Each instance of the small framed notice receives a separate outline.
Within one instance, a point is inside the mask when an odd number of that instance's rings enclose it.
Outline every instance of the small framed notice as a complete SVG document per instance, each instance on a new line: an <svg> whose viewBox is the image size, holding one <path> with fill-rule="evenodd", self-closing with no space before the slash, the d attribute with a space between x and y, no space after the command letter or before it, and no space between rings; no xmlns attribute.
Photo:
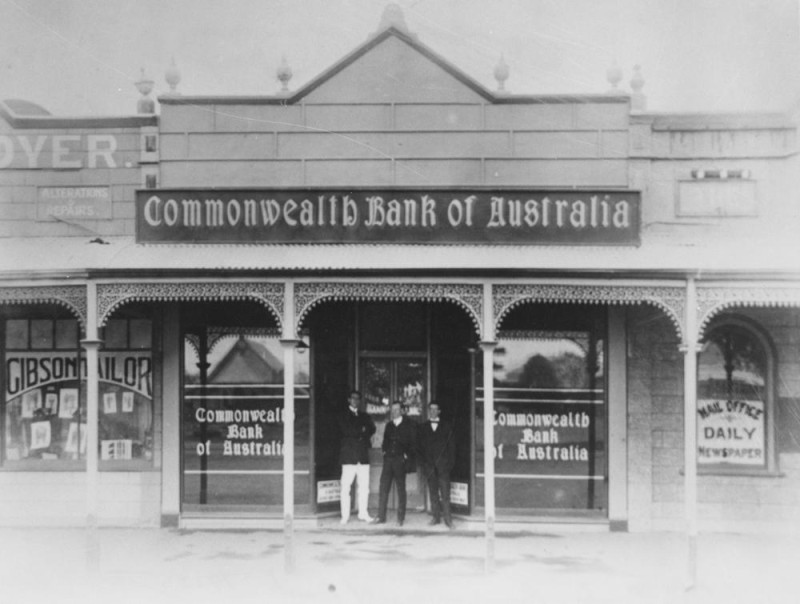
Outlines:
<svg viewBox="0 0 800 604"><path fill-rule="evenodd" d="M317 503L323 503L339 501L341 497L341 485L340 480L332 480L328 481L317 481Z"/></svg>

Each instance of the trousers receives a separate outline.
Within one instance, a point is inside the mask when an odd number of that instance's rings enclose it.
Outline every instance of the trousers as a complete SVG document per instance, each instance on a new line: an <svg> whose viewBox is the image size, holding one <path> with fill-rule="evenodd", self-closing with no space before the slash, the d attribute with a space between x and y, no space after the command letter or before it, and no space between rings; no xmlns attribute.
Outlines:
<svg viewBox="0 0 800 604"><path fill-rule="evenodd" d="M342 464L341 487L340 505L341 513L341 518L346 521L350 518L351 502L350 490L354 480L356 480L357 488L358 518L362 520L369 520L368 508L369 486L369 472L370 468L369 464Z"/></svg>
<svg viewBox="0 0 800 604"><path fill-rule="evenodd" d="M398 497L397 520L403 522L405 517L407 497L406 490L406 480L405 465L403 456L386 456L384 460L380 481L378 518L384 522L386 519L389 495L391 488L392 482L396 483Z"/></svg>
<svg viewBox="0 0 800 604"><path fill-rule="evenodd" d="M448 524L452 521L450 503L450 478L449 471L445 471L437 470L435 466L427 466L425 469L429 490L431 502L431 509L434 519L439 520L443 515L445 520Z"/></svg>

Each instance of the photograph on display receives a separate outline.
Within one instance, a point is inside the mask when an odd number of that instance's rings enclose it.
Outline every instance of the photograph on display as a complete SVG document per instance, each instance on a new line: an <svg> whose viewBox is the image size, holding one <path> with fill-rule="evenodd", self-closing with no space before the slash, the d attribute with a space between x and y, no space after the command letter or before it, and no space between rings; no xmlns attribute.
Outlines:
<svg viewBox="0 0 800 604"><path fill-rule="evenodd" d="M122 392L122 412L127 413L133 412L134 408L134 392Z"/></svg>
<svg viewBox="0 0 800 604"><path fill-rule="evenodd" d="M58 417L64 419L72 419L78 408L79 404L78 389L74 388L63 388L60 390L59 409Z"/></svg>
<svg viewBox="0 0 800 604"><path fill-rule="evenodd" d="M51 426L50 421L40 421L31 423L31 443L30 447L32 450L37 449L44 449L49 447L51 443Z"/></svg>
<svg viewBox="0 0 800 604"><path fill-rule="evenodd" d="M86 439L87 437L86 424L75 422L71 422L69 426L66 445L65 446L65 452L74 454L78 452L78 447L80 447L80 454L85 454L86 448Z"/></svg>
<svg viewBox="0 0 800 604"><path fill-rule="evenodd" d="M116 392L106 392L103 396L103 412L106 414L117 414L117 401Z"/></svg>
<svg viewBox="0 0 800 604"><path fill-rule="evenodd" d="M47 393L45 399L45 404L44 406L48 413L53 414L57 413L58 405L58 393Z"/></svg>
<svg viewBox="0 0 800 604"><path fill-rule="evenodd" d="M24 393L22 396L22 418L33 418L35 410L41 407L41 392L38 388Z"/></svg>

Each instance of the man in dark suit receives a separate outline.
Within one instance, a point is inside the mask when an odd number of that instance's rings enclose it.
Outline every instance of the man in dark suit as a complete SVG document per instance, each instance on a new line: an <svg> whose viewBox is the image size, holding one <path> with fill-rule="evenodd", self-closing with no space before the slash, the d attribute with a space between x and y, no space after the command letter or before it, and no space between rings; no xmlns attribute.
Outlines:
<svg viewBox="0 0 800 604"><path fill-rule="evenodd" d="M434 525L441 523L442 516L448 528L453 529L452 517L450 506L450 475L455 462L455 444L452 425L439 419L440 407L436 402L430 402L428 412L429 420L420 426L419 443L420 455L429 489L433 517L429 524Z"/></svg>
<svg viewBox="0 0 800 604"><path fill-rule="evenodd" d="M382 446L383 456L383 466L380 480L378 517L376 523L386 523L388 500L392 482L396 483L398 498L397 520L398 526L403 526L405 517L407 497L406 492L406 467L414 467L415 434L410 421L404 417L401 402L396 402L391 404L390 413L390 421L386 424Z"/></svg>
<svg viewBox="0 0 800 604"><path fill-rule="evenodd" d="M352 391L349 397L348 408L339 416L339 427L342 438L340 452L340 461L342 468L340 496L341 524L346 524L350 518L351 503L350 490L355 479L357 483L358 517L361 521L370 522L374 519L368 513L369 481L369 457L370 439L376 430L375 424L368 414L359 409L361 398L359 391Z"/></svg>

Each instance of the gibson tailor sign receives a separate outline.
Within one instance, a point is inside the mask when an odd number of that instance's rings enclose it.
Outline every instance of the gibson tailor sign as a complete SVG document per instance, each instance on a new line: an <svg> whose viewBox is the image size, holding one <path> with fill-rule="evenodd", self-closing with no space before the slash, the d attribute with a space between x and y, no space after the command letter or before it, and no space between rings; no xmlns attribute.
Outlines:
<svg viewBox="0 0 800 604"><path fill-rule="evenodd" d="M334 190L299 189L295 190L137 190L136 218L138 242L183 242L316 243L331 242L577 244L639 245L640 197L639 192L621 191L447 190L433 189L397 190Z"/></svg>

